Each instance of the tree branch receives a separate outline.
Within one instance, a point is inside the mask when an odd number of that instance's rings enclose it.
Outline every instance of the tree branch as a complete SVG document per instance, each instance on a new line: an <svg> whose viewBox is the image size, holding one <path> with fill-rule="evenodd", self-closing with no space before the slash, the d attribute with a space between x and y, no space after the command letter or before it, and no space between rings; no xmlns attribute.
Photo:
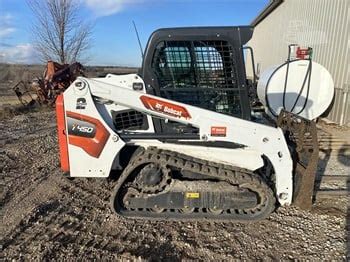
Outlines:
<svg viewBox="0 0 350 262"><path fill-rule="evenodd" d="M74 0L26 0L28 5L34 14L35 20L32 27L32 33L34 40L34 47L42 59L58 61L61 63L71 63L80 59L89 49L91 45L92 24L87 23L79 14L80 7L79 2Z"/></svg>

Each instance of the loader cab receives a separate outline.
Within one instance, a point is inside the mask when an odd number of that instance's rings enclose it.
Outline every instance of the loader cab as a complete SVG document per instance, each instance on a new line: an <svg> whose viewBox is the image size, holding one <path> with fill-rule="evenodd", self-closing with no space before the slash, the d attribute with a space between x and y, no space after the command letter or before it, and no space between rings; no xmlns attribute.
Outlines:
<svg viewBox="0 0 350 262"><path fill-rule="evenodd" d="M246 84L246 76L242 46L252 37L253 28L248 26L239 27L201 27L179 28L159 29L152 34L148 42L145 52L142 66L140 73L145 82L147 93L217 112L249 120L251 113ZM157 132L177 133L187 131L177 123L167 123L163 120L153 119L154 124ZM188 132L196 132L189 129Z"/></svg>

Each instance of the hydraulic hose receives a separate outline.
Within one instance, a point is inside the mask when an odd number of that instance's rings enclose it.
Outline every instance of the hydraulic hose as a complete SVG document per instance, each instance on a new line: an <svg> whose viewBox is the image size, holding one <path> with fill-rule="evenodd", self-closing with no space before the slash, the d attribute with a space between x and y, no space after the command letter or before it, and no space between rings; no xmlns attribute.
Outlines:
<svg viewBox="0 0 350 262"><path fill-rule="evenodd" d="M312 67L312 58L310 54L308 60L309 62L308 67L301 87L297 97L291 109L292 110L287 110L285 103L286 96L287 90L287 86L289 74L289 64L292 62L299 61L296 59L297 60L292 60L290 59L291 51L291 47L296 45L293 44L288 46L288 57L286 62L279 66L273 71L268 80L266 85L265 92L266 105L271 114L275 117L279 116L278 115L272 108L269 101L267 92L270 81L275 73L282 67L286 65L286 73L285 77L283 95L283 99L282 103L283 105L283 109L288 111L293 112L304 90L306 82L307 79L308 81L307 88L307 92L303 106L296 114L298 115L303 112L307 104L309 97L311 79Z"/></svg>
<svg viewBox="0 0 350 262"><path fill-rule="evenodd" d="M309 63L308 67L303 83L302 87L299 93L298 94L297 98L294 103L292 108L291 108L290 112L293 112L298 101L303 91L305 86L306 80L308 77L308 83L307 92L303 107L302 108L299 112L295 113L298 115L304 110L308 101L310 88L311 77L312 67L312 63L311 59L309 59Z"/></svg>

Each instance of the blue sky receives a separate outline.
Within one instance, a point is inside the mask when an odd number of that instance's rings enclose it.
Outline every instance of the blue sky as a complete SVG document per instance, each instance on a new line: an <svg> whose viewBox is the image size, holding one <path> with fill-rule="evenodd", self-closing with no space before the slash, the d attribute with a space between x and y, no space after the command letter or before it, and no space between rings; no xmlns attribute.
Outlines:
<svg viewBox="0 0 350 262"><path fill-rule="evenodd" d="M98 65L111 65L140 66L141 58L136 36L132 24L132 19L136 23L143 46L146 45L149 36L155 29L166 27L199 26L211 26L248 25L269 1L267 0L152 0L81 0L81 14L85 19L94 24L92 39L92 47L89 52L89 64ZM0 0L0 61L14 63L36 63L36 58L33 46L30 28L31 22L34 18L25 0Z"/></svg>

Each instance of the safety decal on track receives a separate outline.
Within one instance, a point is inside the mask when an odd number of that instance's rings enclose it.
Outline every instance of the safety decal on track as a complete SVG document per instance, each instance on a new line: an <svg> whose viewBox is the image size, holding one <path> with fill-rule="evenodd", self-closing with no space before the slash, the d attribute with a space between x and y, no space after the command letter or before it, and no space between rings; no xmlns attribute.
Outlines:
<svg viewBox="0 0 350 262"><path fill-rule="evenodd" d="M171 103L157 99L143 95L140 98L145 107L148 109L168 115L179 118L191 119L191 117L189 113L185 107Z"/></svg>
<svg viewBox="0 0 350 262"><path fill-rule="evenodd" d="M226 137L227 129L226 127L220 126L212 126L211 129L211 136L222 137Z"/></svg>
<svg viewBox="0 0 350 262"><path fill-rule="evenodd" d="M199 193L197 192L186 192L185 197L188 199L195 199L199 198Z"/></svg>

